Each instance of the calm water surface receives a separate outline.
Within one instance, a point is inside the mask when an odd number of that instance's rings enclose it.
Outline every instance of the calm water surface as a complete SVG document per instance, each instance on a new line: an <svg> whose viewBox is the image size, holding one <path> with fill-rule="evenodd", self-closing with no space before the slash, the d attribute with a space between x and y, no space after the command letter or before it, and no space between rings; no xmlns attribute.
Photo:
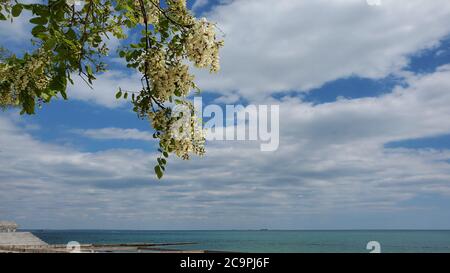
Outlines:
<svg viewBox="0 0 450 273"><path fill-rule="evenodd" d="M262 231L135 231L113 230L31 230L35 235L50 244L64 244L70 241L77 241L81 243L127 243L138 242L153 243L176 242L196 242L196 245L172 247L178 249L199 249L244 252L319 252L324 253L347 252L370 252L365 248L369 241L379 241L383 252L445 252L450 253L450 231L386 231L382 230L376 231L278 231L274 230Z"/></svg>

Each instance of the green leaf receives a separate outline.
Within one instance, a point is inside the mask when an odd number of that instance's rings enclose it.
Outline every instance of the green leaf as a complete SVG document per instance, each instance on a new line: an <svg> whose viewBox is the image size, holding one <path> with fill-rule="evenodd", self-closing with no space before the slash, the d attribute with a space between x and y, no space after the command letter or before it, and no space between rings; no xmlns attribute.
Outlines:
<svg viewBox="0 0 450 273"><path fill-rule="evenodd" d="M3 15L0 11L0 20L6 20L8 19L4 16L6 15Z"/></svg>
<svg viewBox="0 0 450 273"><path fill-rule="evenodd" d="M37 17L30 19L29 22L35 24L39 25L43 25L47 24L48 21L47 18L43 17Z"/></svg>
<svg viewBox="0 0 450 273"><path fill-rule="evenodd" d="M156 174L159 180L160 179L161 179L163 175L163 173L159 165L156 165L154 169Z"/></svg>
<svg viewBox="0 0 450 273"><path fill-rule="evenodd" d="M91 76L93 75L92 69L90 65L86 65L85 68L88 75Z"/></svg>
<svg viewBox="0 0 450 273"><path fill-rule="evenodd" d="M68 39L76 40L77 38L75 31L71 28L66 32L66 35L65 33L66 37L70 38Z"/></svg>
<svg viewBox="0 0 450 273"><path fill-rule="evenodd" d="M47 30L44 26L40 25L37 25L37 26L33 28L31 32L33 36L37 37L40 33L45 32Z"/></svg>
<svg viewBox="0 0 450 273"><path fill-rule="evenodd" d="M88 76L88 81L91 85L92 84L92 80L96 79L95 78L93 75L93 73L92 69L90 65L85 65L86 72Z"/></svg>
<svg viewBox="0 0 450 273"><path fill-rule="evenodd" d="M128 95L128 93L124 93L124 99L127 99Z"/></svg>
<svg viewBox="0 0 450 273"><path fill-rule="evenodd" d="M55 38L51 38L47 40L46 39L44 46L44 48L48 50L53 49L54 46L56 45L57 41Z"/></svg>
<svg viewBox="0 0 450 273"><path fill-rule="evenodd" d="M34 112L35 108L35 102L34 97L28 96L26 96L23 100L22 104L24 112L30 115L36 113Z"/></svg>
<svg viewBox="0 0 450 273"><path fill-rule="evenodd" d="M65 89L62 89L60 92L64 100L67 100L68 99L67 94Z"/></svg>
<svg viewBox="0 0 450 273"><path fill-rule="evenodd" d="M161 20L159 26L160 28L166 30L164 29L168 29L169 23L169 21L167 20Z"/></svg>
<svg viewBox="0 0 450 273"><path fill-rule="evenodd" d="M56 76L52 79L49 85L49 87L50 89L55 91L60 92L64 99L68 98L67 97L65 94L65 92L67 85L67 79L65 73L65 68L63 67L59 67L57 72L58 72Z"/></svg>
<svg viewBox="0 0 450 273"><path fill-rule="evenodd" d="M118 99L122 96L122 92L120 89L116 94L115 96L117 100Z"/></svg>
<svg viewBox="0 0 450 273"><path fill-rule="evenodd" d="M30 9L34 12L33 13L44 17L48 17L50 15L49 8L48 6L40 5L28 5L28 8L27 6L24 8L28 9L32 8Z"/></svg>
<svg viewBox="0 0 450 273"><path fill-rule="evenodd" d="M70 75L68 75L68 78L67 78L69 82L73 85L74 85L74 81L70 78Z"/></svg>
<svg viewBox="0 0 450 273"><path fill-rule="evenodd" d="M18 17L21 13L23 9L23 6L21 4L17 4L13 6L12 9L12 16L14 17Z"/></svg>

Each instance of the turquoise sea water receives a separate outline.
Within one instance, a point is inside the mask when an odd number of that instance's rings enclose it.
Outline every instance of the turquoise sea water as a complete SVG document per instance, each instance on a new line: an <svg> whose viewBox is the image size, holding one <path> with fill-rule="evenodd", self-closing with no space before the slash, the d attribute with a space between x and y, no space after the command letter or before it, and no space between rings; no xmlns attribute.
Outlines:
<svg viewBox="0 0 450 273"><path fill-rule="evenodd" d="M97 230L31 230L34 234L48 243L55 244L65 244L70 241L77 241L81 243L125 243L140 242L153 243L176 242L197 242L193 245L171 247L178 249L194 249L245 252L312 252L316 253L369 252L366 248L368 241L378 241L381 245L381 252L395 252L399 253L408 252L443 252L450 253L450 231L417 231L409 230L349 231L278 231L274 230L262 231L153 231Z"/></svg>

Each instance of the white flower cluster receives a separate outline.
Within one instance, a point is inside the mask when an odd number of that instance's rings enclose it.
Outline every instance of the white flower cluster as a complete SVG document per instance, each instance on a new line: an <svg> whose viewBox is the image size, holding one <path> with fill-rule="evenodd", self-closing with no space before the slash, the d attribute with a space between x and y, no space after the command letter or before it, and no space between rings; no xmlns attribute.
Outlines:
<svg viewBox="0 0 450 273"><path fill-rule="evenodd" d="M43 51L38 51L37 54L33 55L28 59L23 67L15 71L14 80L13 82L16 89L19 90L26 90L26 89L34 86L36 89L41 90L46 89L49 83L49 78L45 74L45 69L46 65L50 62L50 56Z"/></svg>
<svg viewBox="0 0 450 273"><path fill-rule="evenodd" d="M10 70L10 65L9 65L6 63L0 62L0 80L2 81L7 77L8 77Z"/></svg>
<svg viewBox="0 0 450 273"><path fill-rule="evenodd" d="M18 97L20 93L25 92L36 94L36 90L43 90L47 88L50 80L46 74L45 68L50 61L50 55L41 49L34 54L25 59L25 63L23 64L10 65L3 63L0 64L0 77L1 81L9 83L8 91L12 101L15 101Z"/></svg>
<svg viewBox="0 0 450 273"><path fill-rule="evenodd" d="M18 104L16 103L17 97L17 95L12 93L12 90L8 87L3 82L7 80L10 74L10 68L11 68L8 64L4 63L0 63L0 83L3 88L0 89L0 107L3 107Z"/></svg>
<svg viewBox="0 0 450 273"><path fill-rule="evenodd" d="M152 125L159 133L158 137L160 140L160 146L166 150L174 153L183 159L189 159L191 153L199 155L204 155L205 151L204 145L205 143L205 133L199 122L197 117L195 115L181 116L177 115L175 116L168 114L168 110L158 110L160 111L148 113L152 124Z"/></svg>
<svg viewBox="0 0 450 273"><path fill-rule="evenodd" d="M185 0L166 0L167 7L160 11L154 4L160 4L154 0L135 0L135 4L139 5L140 1L144 1L148 17L154 16L152 20L148 20L149 24L160 24L155 26L156 31L161 26L161 35L166 36L159 42L157 38L151 40L150 48L145 51L138 60L139 66L139 71L149 78L148 86L153 98L162 103L175 99L177 106L184 106L188 110L178 114L174 111L176 107L170 108L161 107L156 110L150 109L148 116L153 128L158 132L156 136L159 140L160 146L165 152L173 153L184 159L189 159L190 154L204 155L205 151L205 132L201 125L201 121L194 113L192 105L184 99L189 95L192 88L196 87L194 83L194 76L189 73L189 66L184 62L191 61L198 68L209 68L211 72L216 72L220 69L219 62L219 50L223 45L223 41L216 40L215 25L209 22L204 18L200 20L196 20L187 9ZM165 22L169 22L170 26L166 27ZM166 40L171 37L170 42Z"/></svg>
<svg viewBox="0 0 450 273"><path fill-rule="evenodd" d="M151 49L145 56L140 68L143 73L146 67L147 69L146 74L150 77L151 83L151 89L153 93L152 95L160 101L167 101L172 96L187 96L194 85L193 81L195 77L189 73L189 67L180 61L172 62L170 65L166 64L166 52L162 49Z"/></svg>
<svg viewBox="0 0 450 273"><path fill-rule="evenodd" d="M203 18L196 22L192 28L191 28L187 37L186 46L187 54L189 59L194 62L195 66L201 68L210 67L210 72L216 72L220 69L219 60L219 49L224 45L224 41L216 41L214 25L206 20L207 19Z"/></svg>

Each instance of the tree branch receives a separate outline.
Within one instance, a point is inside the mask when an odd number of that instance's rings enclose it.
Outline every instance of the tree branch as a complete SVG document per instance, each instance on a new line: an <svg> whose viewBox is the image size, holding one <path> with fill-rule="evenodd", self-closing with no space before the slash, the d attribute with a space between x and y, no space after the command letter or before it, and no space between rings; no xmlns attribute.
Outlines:
<svg viewBox="0 0 450 273"><path fill-rule="evenodd" d="M148 35L148 21L147 14L145 8L144 2L143 0L139 0L139 2L144 21L145 27L145 31L146 49L146 53L148 53L150 48L150 41ZM148 64L146 60L144 62L144 77L146 82L147 88L146 88L148 92L150 97L160 108L165 109L164 105L154 98L152 94L151 93L150 86L150 82L149 78L147 74L148 68ZM154 4L151 0L148 1L152 2ZM150 102L152 105L151 101Z"/></svg>

